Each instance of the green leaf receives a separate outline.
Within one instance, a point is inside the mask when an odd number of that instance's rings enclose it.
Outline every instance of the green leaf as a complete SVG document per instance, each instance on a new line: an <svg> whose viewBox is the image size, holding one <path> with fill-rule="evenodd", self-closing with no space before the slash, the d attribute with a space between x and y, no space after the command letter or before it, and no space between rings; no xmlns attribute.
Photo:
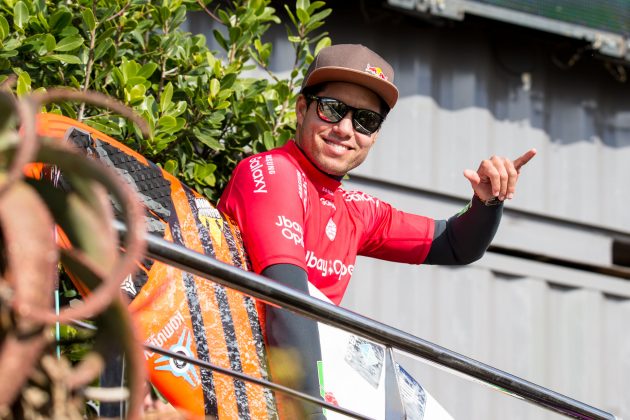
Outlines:
<svg viewBox="0 0 630 420"><path fill-rule="evenodd" d="M97 47L102 43L106 41L112 41L112 37L115 32L116 32L116 28L114 27L109 27L109 28L102 30L104 31L99 31L99 33L96 39L96 43Z"/></svg>
<svg viewBox="0 0 630 420"><path fill-rule="evenodd" d="M218 79L214 78L210 81L209 92L209 96L211 99L215 98L220 89L220 83Z"/></svg>
<svg viewBox="0 0 630 420"><path fill-rule="evenodd" d="M9 25L7 19L2 15L0 15L0 41L4 40L9 34Z"/></svg>
<svg viewBox="0 0 630 420"><path fill-rule="evenodd" d="M171 106L171 102L173 93L173 86L171 82L169 82L164 88L160 96L160 112L164 112Z"/></svg>
<svg viewBox="0 0 630 420"><path fill-rule="evenodd" d="M274 148L275 147L275 143L274 138L271 132L266 130L263 134L263 143L266 149L266 150L270 150Z"/></svg>
<svg viewBox="0 0 630 420"><path fill-rule="evenodd" d="M184 101L178 101L176 105L174 107L172 106L164 111L166 115L169 115L175 117L179 116L185 112L187 108L187 103Z"/></svg>
<svg viewBox="0 0 630 420"><path fill-rule="evenodd" d="M77 292L74 290L67 290L62 294L67 298L72 298L77 296Z"/></svg>
<svg viewBox="0 0 630 420"><path fill-rule="evenodd" d="M171 174L176 175L178 169L178 165L176 161L172 159L169 159L164 165L164 170Z"/></svg>
<svg viewBox="0 0 630 420"><path fill-rule="evenodd" d="M229 73L231 74L227 74L222 78L221 82L221 86L225 89L232 87L237 78L237 74L233 73Z"/></svg>
<svg viewBox="0 0 630 420"><path fill-rule="evenodd" d="M76 56L65 54L50 54L52 55L47 55L40 58L43 62L52 62L57 61L68 64L83 64L80 58Z"/></svg>
<svg viewBox="0 0 630 420"><path fill-rule="evenodd" d="M196 180L204 184L212 186L215 182L214 172L215 172L217 167L215 164L203 162L198 162L194 164L193 175Z"/></svg>
<svg viewBox="0 0 630 420"><path fill-rule="evenodd" d="M16 91L19 97L20 96L21 96L31 91L31 80L30 75L26 72L21 72L18 76Z"/></svg>
<svg viewBox="0 0 630 420"><path fill-rule="evenodd" d="M44 44L46 51L46 52L50 52L54 50L56 46L56 41L53 35L51 34L46 34L44 38Z"/></svg>
<svg viewBox="0 0 630 420"><path fill-rule="evenodd" d="M193 133L199 141L213 150L217 151L220 150L225 150L224 144L222 144L213 136L206 130L198 127L193 128Z"/></svg>
<svg viewBox="0 0 630 420"><path fill-rule="evenodd" d="M297 27L298 25L297 21L294 15L289 7L285 4L284 6L285 10L286 11L294 26Z"/></svg>
<svg viewBox="0 0 630 420"><path fill-rule="evenodd" d="M175 118L171 116L165 116L159 117L158 124L158 129L167 129L176 127L177 123Z"/></svg>
<svg viewBox="0 0 630 420"><path fill-rule="evenodd" d="M35 22L31 22L39 33L45 33L49 32L49 27L47 19L47 15L46 15L40 11L36 11L36 18ZM38 9L37 6L36 9Z"/></svg>
<svg viewBox="0 0 630 420"><path fill-rule="evenodd" d="M20 41L18 39L12 38L14 39L9 39L4 45L4 50L7 51L15 50L21 46L22 45Z"/></svg>
<svg viewBox="0 0 630 420"><path fill-rule="evenodd" d="M94 51L94 59L97 60L101 59L114 45L113 41L109 38L108 38L101 42L96 44L96 47Z"/></svg>
<svg viewBox="0 0 630 420"><path fill-rule="evenodd" d="M66 10L68 9L60 9L51 15L48 22L51 33L58 33L62 31L71 21L72 17L71 13Z"/></svg>
<svg viewBox="0 0 630 420"><path fill-rule="evenodd" d="M141 67L138 71L136 75L139 77L144 77L142 78L148 79L155 71L159 66L155 63L153 62L149 62Z"/></svg>
<svg viewBox="0 0 630 420"><path fill-rule="evenodd" d="M28 9L26 5L23 1L18 1L14 7L14 25L19 29L23 30L27 24L30 16Z"/></svg>
<svg viewBox="0 0 630 420"><path fill-rule="evenodd" d="M80 34L79 33L79 29L71 25L67 25L58 34L60 38L64 38L72 36Z"/></svg>
<svg viewBox="0 0 630 420"><path fill-rule="evenodd" d="M96 119L88 119L84 121L88 125L102 132L111 136L116 137L120 135L121 133L120 127L116 124L106 119L94 120Z"/></svg>
<svg viewBox="0 0 630 420"><path fill-rule="evenodd" d="M130 105L137 105L143 102L146 92L147 88L142 84L135 84L129 91L126 87L125 91L127 92L127 100Z"/></svg>
<svg viewBox="0 0 630 420"><path fill-rule="evenodd" d="M228 108L231 104L232 103L228 101L225 101L221 102L213 108L216 110L219 110Z"/></svg>
<svg viewBox="0 0 630 420"><path fill-rule="evenodd" d="M308 13L304 9L298 8L296 11L297 16L300 22L300 23L305 24L308 22L310 17Z"/></svg>
<svg viewBox="0 0 630 420"><path fill-rule="evenodd" d="M83 37L79 35L75 35L73 36L69 36L62 39L58 42L55 48L55 51L64 52L71 51L76 49L83 45L84 41Z"/></svg>
<svg viewBox="0 0 630 420"><path fill-rule="evenodd" d="M322 49L331 45L332 43L331 39L328 37L324 37L318 42L315 48L314 55L317 55L321 50Z"/></svg>
<svg viewBox="0 0 630 420"><path fill-rule="evenodd" d="M311 14L316 10L326 5L327 4L323 1L316 1L312 3L311 3L307 10L308 13Z"/></svg>
<svg viewBox="0 0 630 420"><path fill-rule="evenodd" d="M123 88L125 84L125 80L123 74L119 68L113 68L111 74L113 83L119 88Z"/></svg>
<svg viewBox="0 0 630 420"><path fill-rule="evenodd" d="M223 36L217 29L213 30L213 35L218 44L225 50L229 50L228 44L227 42Z"/></svg>
<svg viewBox="0 0 630 420"><path fill-rule="evenodd" d="M81 13L84 21L89 31L94 31L96 27L96 20L94 15L91 9L89 8L84 8Z"/></svg>
<svg viewBox="0 0 630 420"><path fill-rule="evenodd" d="M332 9L326 9L320 12L319 12L314 15L312 15L309 21L309 25L307 26L311 26L311 24L316 22L321 23L320 21L324 20L327 17L332 13Z"/></svg>
<svg viewBox="0 0 630 420"><path fill-rule="evenodd" d="M120 68L124 77L125 82L128 83L127 81L133 77L137 75L137 74L140 69L140 65L133 60L126 60L124 57Z"/></svg>

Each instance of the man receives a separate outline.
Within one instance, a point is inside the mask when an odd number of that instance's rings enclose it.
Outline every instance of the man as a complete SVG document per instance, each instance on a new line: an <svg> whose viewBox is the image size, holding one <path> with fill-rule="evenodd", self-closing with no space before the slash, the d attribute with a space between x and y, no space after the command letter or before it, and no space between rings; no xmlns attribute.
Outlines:
<svg viewBox="0 0 630 420"><path fill-rule="evenodd" d="M398 98L393 69L384 59L364 46L341 44L322 49L306 73L296 105L297 127L294 140L283 147L247 158L238 165L219 202L219 209L234 219L239 226L255 272L308 293L307 282L311 282L336 304L340 303L353 271L356 256L361 255L399 262L454 265L471 263L483 255L498 228L504 200L513 198L520 170L537 152L532 149L514 161L496 156L481 162L477 171L463 171L473 190L473 199L463 211L447 220L437 220L400 211L372 196L342 189L341 178L364 161L377 138L381 125ZM318 356L317 325L278 308L267 307L266 316L269 345L297 347L303 356L306 374L303 390L318 396L317 378L313 367Z"/></svg>

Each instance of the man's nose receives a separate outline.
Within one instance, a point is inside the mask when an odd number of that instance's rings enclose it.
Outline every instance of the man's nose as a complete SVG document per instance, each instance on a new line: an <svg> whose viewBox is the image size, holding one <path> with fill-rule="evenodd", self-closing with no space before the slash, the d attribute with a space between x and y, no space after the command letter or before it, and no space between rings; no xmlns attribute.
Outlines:
<svg viewBox="0 0 630 420"><path fill-rule="evenodd" d="M352 136L354 129L352 121L352 112L348 112L339 122L335 124L335 126L340 134L346 136Z"/></svg>

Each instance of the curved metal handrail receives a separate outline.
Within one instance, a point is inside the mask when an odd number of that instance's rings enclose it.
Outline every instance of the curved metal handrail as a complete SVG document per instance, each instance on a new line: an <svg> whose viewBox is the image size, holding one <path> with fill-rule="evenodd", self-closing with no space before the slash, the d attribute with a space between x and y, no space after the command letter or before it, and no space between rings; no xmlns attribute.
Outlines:
<svg viewBox="0 0 630 420"><path fill-rule="evenodd" d="M364 316L310 296L267 279L253 272L248 272L152 235L147 235L146 239L148 256L212 281L285 308L302 315L397 349L495 386L512 395L555 412L578 419L617 420L616 416L488 365ZM115 228L122 234L126 233L123 223L116 223Z"/></svg>

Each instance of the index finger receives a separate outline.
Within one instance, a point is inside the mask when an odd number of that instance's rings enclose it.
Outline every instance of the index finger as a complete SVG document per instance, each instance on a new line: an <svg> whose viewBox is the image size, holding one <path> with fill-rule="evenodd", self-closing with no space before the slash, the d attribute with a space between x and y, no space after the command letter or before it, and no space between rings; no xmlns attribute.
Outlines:
<svg viewBox="0 0 630 420"><path fill-rule="evenodd" d="M528 163L537 153L537 151L534 147L513 161L514 166L517 171L519 171L521 167Z"/></svg>

